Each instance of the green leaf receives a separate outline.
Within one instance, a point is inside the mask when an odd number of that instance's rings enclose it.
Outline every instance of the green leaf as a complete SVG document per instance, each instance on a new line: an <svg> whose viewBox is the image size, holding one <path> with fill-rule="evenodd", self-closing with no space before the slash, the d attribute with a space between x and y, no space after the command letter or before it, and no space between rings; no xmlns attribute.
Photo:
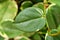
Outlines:
<svg viewBox="0 0 60 40"><path fill-rule="evenodd" d="M29 7L31 8L28 8L20 12L17 16L15 20L15 22L22 23L20 22L28 21L34 19L41 18L43 14L43 11L41 9L33 7Z"/></svg>
<svg viewBox="0 0 60 40"><path fill-rule="evenodd" d="M10 20L15 18L17 12L17 8L16 3L17 2L10 0L7 1L2 3L0 3L0 21L7 20L9 20L10 18Z"/></svg>
<svg viewBox="0 0 60 40"><path fill-rule="evenodd" d="M50 30L49 34L57 34L58 32L58 30L57 29L53 29L51 30Z"/></svg>
<svg viewBox="0 0 60 40"><path fill-rule="evenodd" d="M37 33L36 33L32 36L32 40L42 40L39 34Z"/></svg>
<svg viewBox="0 0 60 40"><path fill-rule="evenodd" d="M60 24L57 28L57 29L60 33Z"/></svg>
<svg viewBox="0 0 60 40"><path fill-rule="evenodd" d="M42 0L32 0L32 2L36 3L44 1Z"/></svg>
<svg viewBox="0 0 60 40"><path fill-rule="evenodd" d="M5 39L1 36L0 35L0 40L4 40Z"/></svg>
<svg viewBox="0 0 60 40"><path fill-rule="evenodd" d="M43 28L45 24L45 19L41 18L36 19L32 20L31 20L20 23L17 23L16 26L18 29L24 31L29 32L33 32L39 30Z"/></svg>
<svg viewBox="0 0 60 40"><path fill-rule="evenodd" d="M60 40L60 35L54 36L46 35L45 40Z"/></svg>
<svg viewBox="0 0 60 40"><path fill-rule="evenodd" d="M48 35L46 35L45 40L54 40L53 37L52 37Z"/></svg>
<svg viewBox="0 0 60 40"><path fill-rule="evenodd" d="M27 37L31 37L35 32L30 32L32 33L27 32L26 31L23 35Z"/></svg>
<svg viewBox="0 0 60 40"><path fill-rule="evenodd" d="M0 3L6 2L8 0L0 0Z"/></svg>
<svg viewBox="0 0 60 40"><path fill-rule="evenodd" d="M19 40L26 40L28 39L22 38Z"/></svg>
<svg viewBox="0 0 60 40"><path fill-rule="evenodd" d="M2 22L1 25L3 29L3 30L7 35L9 38L13 38L17 36L22 35L24 32L21 31L16 28L13 22L9 21L4 21L6 22Z"/></svg>
<svg viewBox="0 0 60 40"><path fill-rule="evenodd" d="M60 0L48 0L51 2L56 4L60 6Z"/></svg>
<svg viewBox="0 0 60 40"><path fill-rule="evenodd" d="M23 37L19 40L30 40L30 39L26 37Z"/></svg>
<svg viewBox="0 0 60 40"><path fill-rule="evenodd" d="M5 32L4 31L1 25L1 22L8 20L12 21L15 17L17 13L17 9L16 2L12 0L6 0L8 1L4 0L1 1L1 0L0 1L1 2L3 2L1 4L0 2L0 30L1 32ZM4 2L2 1L5 1L6 2ZM8 33L8 32L7 31L7 33ZM10 36L11 36L11 35L10 34Z"/></svg>
<svg viewBox="0 0 60 40"><path fill-rule="evenodd" d="M60 6L53 4L48 7L46 16L48 24L50 28L50 29L57 28L60 23Z"/></svg>
<svg viewBox="0 0 60 40"><path fill-rule="evenodd" d="M40 8L36 8L30 7L32 8L28 8L19 13L15 20L16 23L17 21L16 26L19 30L20 30L28 32L33 32L39 30L43 28L45 24L45 20L46 22L45 18L42 17L43 13L43 12Z"/></svg>
<svg viewBox="0 0 60 40"><path fill-rule="evenodd" d="M51 29L53 30L48 31L45 37L45 40L60 40L60 35L58 30L56 29Z"/></svg>
<svg viewBox="0 0 60 40"><path fill-rule="evenodd" d="M25 1L21 4L21 8L20 9L22 10L26 8L31 7L33 3L30 1Z"/></svg>
<svg viewBox="0 0 60 40"><path fill-rule="evenodd" d="M44 6L43 3L38 3L32 6L35 7L42 9L43 10L44 10Z"/></svg>

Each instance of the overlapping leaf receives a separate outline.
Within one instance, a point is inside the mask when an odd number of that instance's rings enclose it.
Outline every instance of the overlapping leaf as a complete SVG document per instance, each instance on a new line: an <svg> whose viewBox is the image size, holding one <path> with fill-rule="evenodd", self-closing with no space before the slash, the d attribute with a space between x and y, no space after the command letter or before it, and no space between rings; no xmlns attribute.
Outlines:
<svg viewBox="0 0 60 40"><path fill-rule="evenodd" d="M38 3L32 6L35 7L42 9L43 10L44 10L44 6L43 3Z"/></svg>
<svg viewBox="0 0 60 40"><path fill-rule="evenodd" d="M55 36L51 36L47 35L45 40L60 40L60 35Z"/></svg>
<svg viewBox="0 0 60 40"><path fill-rule="evenodd" d="M9 0L8 1L1 3L0 4L0 21L10 19L14 19L14 17L15 17L17 12L17 8L16 3L12 0L13 1Z"/></svg>
<svg viewBox="0 0 60 40"><path fill-rule="evenodd" d="M53 4L54 5L50 5L48 8L46 16L48 24L51 29L56 28L57 28L60 23L60 6Z"/></svg>
<svg viewBox="0 0 60 40"><path fill-rule="evenodd" d="M37 33L35 33L32 37L33 40L42 40L39 34Z"/></svg>
<svg viewBox="0 0 60 40"><path fill-rule="evenodd" d="M10 24L9 22L8 23L5 23L7 25L3 26L1 25L1 20L4 23L3 21L9 20L12 21L15 17L17 13L17 5L16 5L16 2L12 0L8 0L6 1L6 0L0 0L0 2L2 2L2 3L0 3L0 30L1 32L5 32L7 35L9 35L9 37L13 37L19 34L18 32L18 30L15 30L12 28L12 24ZM8 28L8 27L11 27L11 28ZM5 1L4 3L3 1ZM6 28L5 30L4 28ZM5 27L5 26L7 26ZM11 28L12 28L12 29ZM20 31L19 31L20 32ZM12 33L12 34L11 33ZM11 36L12 35L12 36Z"/></svg>
<svg viewBox="0 0 60 40"><path fill-rule="evenodd" d="M45 24L45 18L42 18L43 12L40 8L30 7L32 8L28 8L19 13L15 20L16 23L17 21L16 25L18 29L23 31L30 32L37 31L39 28L39 30L43 28Z"/></svg>
<svg viewBox="0 0 60 40"><path fill-rule="evenodd" d="M6 34L11 38L24 33L24 32L21 31L31 32L35 31L34 32L38 30L38 29L42 29L44 27L45 23L45 18L42 17L43 13L43 11L39 8L35 8L31 7L33 8L28 8L21 12L20 11L20 15L19 13L15 20L15 23L10 21L6 21L1 23L1 25L3 28ZM12 37L11 35L12 33ZM27 13L26 14L26 12L27 12Z"/></svg>
<svg viewBox="0 0 60 40"><path fill-rule="evenodd" d="M51 2L56 4L60 6L60 0L48 0Z"/></svg>
<svg viewBox="0 0 60 40"><path fill-rule="evenodd" d="M3 27L3 31L6 33L9 38L12 38L23 34L24 32L21 31L17 29L13 22L9 21L4 21L6 22L2 22L1 25Z"/></svg>
<svg viewBox="0 0 60 40"><path fill-rule="evenodd" d="M30 1L24 1L21 5L20 9L22 10L26 8L31 7L33 3Z"/></svg>

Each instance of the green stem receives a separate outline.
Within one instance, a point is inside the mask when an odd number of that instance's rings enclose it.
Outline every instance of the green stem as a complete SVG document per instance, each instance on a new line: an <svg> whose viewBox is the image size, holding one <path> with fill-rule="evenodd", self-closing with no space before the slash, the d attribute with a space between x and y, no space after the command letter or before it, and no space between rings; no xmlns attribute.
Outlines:
<svg viewBox="0 0 60 40"><path fill-rule="evenodd" d="M47 2L48 1L44 0L44 17L46 17L46 6Z"/></svg>
<svg viewBox="0 0 60 40"><path fill-rule="evenodd" d="M46 20L46 10L47 4L48 6L47 0L44 0L44 17ZM47 22L48 31L50 31L50 29L48 25L48 24Z"/></svg>

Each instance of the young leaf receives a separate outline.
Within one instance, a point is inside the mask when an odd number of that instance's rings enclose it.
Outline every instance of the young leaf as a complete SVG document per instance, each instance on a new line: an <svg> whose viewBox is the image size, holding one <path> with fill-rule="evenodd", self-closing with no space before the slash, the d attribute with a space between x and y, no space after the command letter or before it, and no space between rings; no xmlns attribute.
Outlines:
<svg viewBox="0 0 60 40"><path fill-rule="evenodd" d="M8 0L8 1L1 3L0 4L0 21L10 19L14 19L16 15L17 11L17 7L15 1L11 0Z"/></svg>

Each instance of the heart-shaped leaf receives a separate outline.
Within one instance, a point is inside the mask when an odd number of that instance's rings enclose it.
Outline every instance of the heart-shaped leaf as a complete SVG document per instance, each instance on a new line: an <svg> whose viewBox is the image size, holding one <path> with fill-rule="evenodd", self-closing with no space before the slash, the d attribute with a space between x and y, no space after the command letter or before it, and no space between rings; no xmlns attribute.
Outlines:
<svg viewBox="0 0 60 40"><path fill-rule="evenodd" d="M31 32L39 30L43 28L45 24L45 18L42 17L43 13L43 12L40 8L30 7L32 8L28 8L19 13L15 20L16 23L17 21L16 26L19 30L20 30L28 32Z"/></svg>

